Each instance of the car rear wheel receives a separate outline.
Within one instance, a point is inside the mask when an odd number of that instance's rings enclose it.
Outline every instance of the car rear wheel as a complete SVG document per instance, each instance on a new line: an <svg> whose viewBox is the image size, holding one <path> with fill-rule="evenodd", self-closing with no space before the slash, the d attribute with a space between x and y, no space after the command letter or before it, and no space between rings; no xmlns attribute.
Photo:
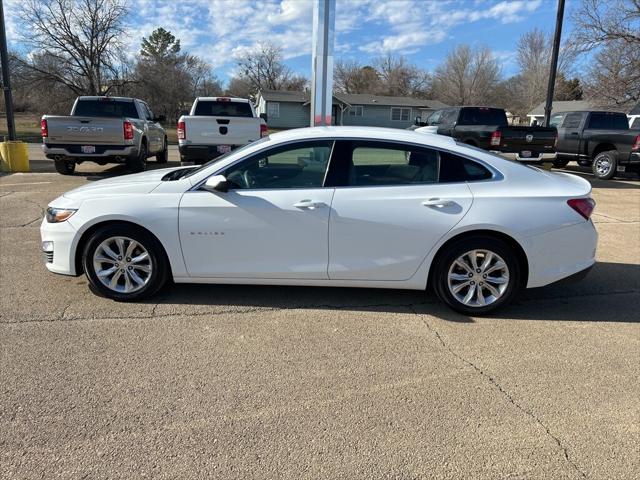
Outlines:
<svg viewBox="0 0 640 480"><path fill-rule="evenodd" d="M464 238L448 247L444 253L437 258L434 268L432 279L436 293L440 299L454 310L467 315L481 315L486 314L510 302L519 292L521 285L521 270L516 255L508 244L496 238L484 236Z"/></svg>
<svg viewBox="0 0 640 480"><path fill-rule="evenodd" d="M91 290L96 294L119 301L135 301L147 298L155 293L166 283L168 276L168 264L161 245L154 237L144 230L128 225L112 225L103 228L94 233L87 243L82 259L84 270L90 283Z"/></svg>
<svg viewBox="0 0 640 480"><path fill-rule="evenodd" d="M563 168L567 166L570 160L566 159L555 159L553 162L553 167L556 168Z"/></svg>
<svg viewBox="0 0 640 480"><path fill-rule="evenodd" d="M612 179L615 176L617 167L617 152L614 150L600 152L594 159L592 166L592 170L595 177L599 179L606 180Z"/></svg>
<svg viewBox="0 0 640 480"><path fill-rule="evenodd" d="M75 166L76 166L75 162L66 160L54 160L55 169L59 173L63 175L73 175L75 170Z"/></svg>
<svg viewBox="0 0 640 480"><path fill-rule="evenodd" d="M156 159L157 163L162 164L167 163L168 161L168 143L166 137L164 140L164 147L162 151L156 155Z"/></svg>
<svg viewBox="0 0 640 480"><path fill-rule="evenodd" d="M146 170L147 157L148 153L146 141L142 141L139 153L137 157L128 158L126 162L127 166L131 171L135 173L140 172Z"/></svg>

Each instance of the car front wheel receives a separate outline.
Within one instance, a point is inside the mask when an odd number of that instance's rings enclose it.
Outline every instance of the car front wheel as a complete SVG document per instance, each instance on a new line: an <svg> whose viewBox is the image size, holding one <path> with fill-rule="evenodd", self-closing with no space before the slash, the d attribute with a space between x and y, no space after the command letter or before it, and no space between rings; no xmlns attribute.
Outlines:
<svg viewBox="0 0 640 480"><path fill-rule="evenodd" d="M168 275L168 267L164 252L158 240L147 232L134 226L124 225L112 225L103 228L94 233L87 243L83 255L83 266L93 292L101 296L120 301L135 301L147 298L155 293L166 283Z"/></svg>
<svg viewBox="0 0 640 480"><path fill-rule="evenodd" d="M481 315L486 314L509 302L518 294L521 287L521 269L513 249L506 243L496 238L483 236L462 239L452 245L436 260L432 279L436 293L440 299L454 310L467 315Z"/></svg>

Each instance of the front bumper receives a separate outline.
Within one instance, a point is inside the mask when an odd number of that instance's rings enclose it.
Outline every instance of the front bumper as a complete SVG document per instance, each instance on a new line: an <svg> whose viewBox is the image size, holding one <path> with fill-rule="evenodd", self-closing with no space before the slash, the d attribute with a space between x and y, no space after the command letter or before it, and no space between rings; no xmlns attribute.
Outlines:
<svg viewBox="0 0 640 480"><path fill-rule="evenodd" d="M510 152L490 151L505 158L512 160L523 162L552 162L556 160L557 156L556 152L550 153L541 153L536 156L526 157L521 157L519 152Z"/></svg>
<svg viewBox="0 0 640 480"><path fill-rule="evenodd" d="M41 238L43 243L47 242L51 242L52 246L47 245L47 251L43 251L43 258L47 269L54 273L73 276L78 275L74 256L77 231L69 221L57 223L49 223L43 218L40 229Z"/></svg>

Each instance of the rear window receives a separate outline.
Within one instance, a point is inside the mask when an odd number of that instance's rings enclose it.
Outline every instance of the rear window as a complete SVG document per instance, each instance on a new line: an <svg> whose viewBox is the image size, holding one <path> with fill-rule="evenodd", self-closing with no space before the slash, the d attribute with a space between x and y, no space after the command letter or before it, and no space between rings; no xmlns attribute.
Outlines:
<svg viewBox="0 0 640 480"><path fill-rule="evenodd" d="M105 98L106 99L95 99L79 100L76 104L73 116L100 117L122 118L123 117L138 118L138 114L135 105L133 101L124 101Z"/></svg>
<svg viewBox="0 0 640 480"><path fill-rule="evenodd" d="M199 116L217 116L240 117L253 117L252 111L249 102L218 101L198 101L195 110L194 115Z"/></svg>
<svg viewBox="0 0 640 480"><path fill-rule="evenodd" d="M608 112L602 113L592 113L590 116L588 126L589 129L597 129L620 130L629 130L628 121L626 115L618 113Z"/></svg>
<svg viewBox="0 0 640 480"><path fill-rule="evenodd" d="M459 125L489 125L506 126L507 122L506 115L504 111L505 110L488 108L464 108L460 117Z"/></svg>

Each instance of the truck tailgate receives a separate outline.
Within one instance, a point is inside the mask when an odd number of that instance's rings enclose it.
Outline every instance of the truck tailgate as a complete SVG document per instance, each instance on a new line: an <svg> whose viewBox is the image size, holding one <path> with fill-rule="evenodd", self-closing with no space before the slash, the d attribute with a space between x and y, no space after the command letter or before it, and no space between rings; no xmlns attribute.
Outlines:
<svg viewBox="0 0 640 480"><path fill-rule="evenodd" d="M501 127L502 136L500 152L518 152L526 150L534 152L553 152L556 135L556 129L552 127L522 126L511 126L507 127Z"/></svg>
<svg viewBox="0 0 640 480"><path fill-rule="evenodd" d="M198 145L244 145L260 138L260 130L261 118L247 117L226 117L204 116L184 116L183 120L185 123L186 137L187 143Z"/></svg>
<svg viewBox="0 0 640 480"><path fill-rule="evenodd" d="M60 116L52 116L46 115L46 119L50 143L56 143L90 145L121 145L125 143L124 138L123 119L102 117Z"/></svg>

